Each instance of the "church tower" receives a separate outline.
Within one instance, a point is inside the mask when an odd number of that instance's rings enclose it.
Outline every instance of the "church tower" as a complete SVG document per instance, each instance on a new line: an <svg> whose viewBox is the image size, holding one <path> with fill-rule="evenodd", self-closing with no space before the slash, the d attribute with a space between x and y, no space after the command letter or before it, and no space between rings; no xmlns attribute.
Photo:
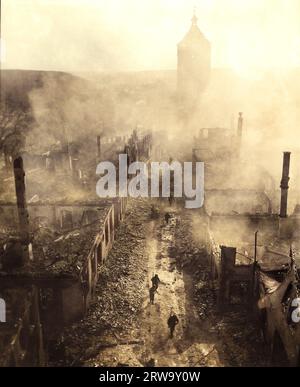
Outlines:
<svg viewBox="0 0 300 387"><path fill-rule="evenodd" d="M191 20L192 22L190 29L183 39L177 46L177 55L178 59L177 68L177 91L179 102L183 109L194 108L201 94L205 89L208 84L210 78L211 64L211 48L209 42L200 30L198 26L198 19L194 10L194 14Z"/></svg>

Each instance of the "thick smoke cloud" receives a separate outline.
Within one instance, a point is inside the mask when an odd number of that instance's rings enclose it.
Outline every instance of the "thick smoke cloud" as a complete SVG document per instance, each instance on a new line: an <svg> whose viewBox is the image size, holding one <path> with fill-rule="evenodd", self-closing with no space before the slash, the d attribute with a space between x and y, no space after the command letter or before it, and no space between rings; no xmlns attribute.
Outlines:
<svg viewBox="0 0 300 387"><path fill-rule="evenodd" d="M139 70L175 68L176 62L176 45L188 28L193 8L196 4L200 27L212 44L214 67L231 67L240 72L249 75L252 67L282 67L300 66L300 4L298 0L253 0L249 1L227 0L207 0L201 1L185 0L15 0L2 0L3 14L3 23L2 30L6 48L5 67L50 70L78 71Z"/></svg>

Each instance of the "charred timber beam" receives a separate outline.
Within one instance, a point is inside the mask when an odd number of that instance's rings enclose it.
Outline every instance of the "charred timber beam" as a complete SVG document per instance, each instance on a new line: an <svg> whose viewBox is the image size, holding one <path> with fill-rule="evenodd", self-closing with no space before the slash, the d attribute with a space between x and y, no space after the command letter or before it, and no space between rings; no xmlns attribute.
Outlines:
<svg viewBox="0 0 300 387"><path fill-rule="evenodd" d="M283 158L283 162L282 177L280 186L281 190L281 194L280 213L280 217L285 218L287 217L288 191L289 187L288 183L289 183L290 156L291 152L284 152Z"/></svg>
<svg viewBox="0 0 300 387"><path fill-rule="evenodd" d="M97 137L97 161L100 161L101 159L101 137L99 134Z"/></svg>
<svg viewBox="0 0 300 387"><path fill-rule="evenodd" d="M28 246L30 241L29 224L29 217L27 209L26 197L25 178L25 174L23 165L23 161L22 157L19 157L14 160L14 169L15 185L17 204L19 225L19 229L21 241L22 249L22 264L25 265L29 262L29 253Z"/></svg>

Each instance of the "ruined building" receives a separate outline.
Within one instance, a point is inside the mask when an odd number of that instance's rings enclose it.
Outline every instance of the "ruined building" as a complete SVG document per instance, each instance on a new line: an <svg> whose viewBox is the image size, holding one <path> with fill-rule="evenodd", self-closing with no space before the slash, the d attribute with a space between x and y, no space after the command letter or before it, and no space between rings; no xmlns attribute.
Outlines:
<svg viewBox="0 0 300 387"><path fill-rule="evenodd" d="M95 295L95 290L99 277L115 239L115 231L125 217L127 198L116 198L106 199L95 196L94 190L88 187L95 185L95 179L83 168L85 159L75 159L73 152L66 153L64 145L61 149L54 149L39 157L39 167L34 175L29 166L38 160L35 155L26 154L26 166L21 155L13 161L14 175L7 180L6 189L0 196L0 299L6 302L6 322L0 326L0 366L42 366L53 362L55 343L66 325L85 316ZM98 135L94 153L90 152L88 164L93 171L96 157L98 162L103 156L113 161L124 146L124 137L102 138ZM135 130L125 146L128 156L133 161L150 159L152 138L150 134L138 135ZM75 201L70 195L74 188L77 192ZM15 197L9 192L15 182ZM0 182L5 181L0 169ZM64 186L63 190L55 190L56 186ZM26 193L33 197L28 202ZM47 184L47 190L39 189ZM27 175L25 181L25 170L27 165ZM6 193L10 200L4 200ZM81 180L86 180L84 187Z"/></svg>
<svg viewBox="0 0 300 387"><path fill-rule="evenodd" d="M177 47L177 55L178 59L177 66L177 90L180 109L184 112L187 112L194 108L201 94L205 89L209 81L211 69L211 48L209 42L200 30L197 23L198 19L195 12L192 18L192 24L188 32L185 36L179 43Z"/></svg>

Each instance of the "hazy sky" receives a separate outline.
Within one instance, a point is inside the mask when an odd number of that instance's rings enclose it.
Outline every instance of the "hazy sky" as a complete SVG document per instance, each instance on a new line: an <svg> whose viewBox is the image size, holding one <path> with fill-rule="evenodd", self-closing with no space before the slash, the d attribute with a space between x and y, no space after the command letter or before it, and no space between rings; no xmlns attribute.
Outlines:
<svg viewBox="0 0 300 387"><path fill-rule="evenodd" d="M4 68L15 68L74 71L166 69L176 67L176 45L189 28L194 5L196 4L200 28L211 42L213 67L232 67L241 71L251 66L264 67L300 66L300 0L108 0L2 0L2 33L5 49Z"/></svg>

